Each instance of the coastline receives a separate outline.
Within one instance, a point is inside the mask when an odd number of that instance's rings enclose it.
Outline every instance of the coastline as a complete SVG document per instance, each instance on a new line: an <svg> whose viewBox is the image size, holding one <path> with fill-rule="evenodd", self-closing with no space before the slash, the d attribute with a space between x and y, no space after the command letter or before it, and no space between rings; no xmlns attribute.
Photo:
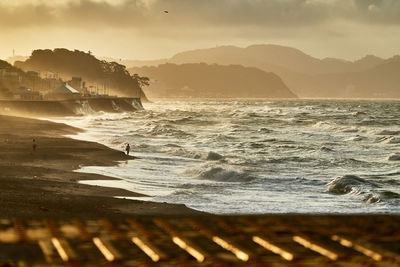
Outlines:
<svg viewBox="0 0 400 267"><path fill-rule="evenodd" d="M82 130L63 124L48 121L0 115L0 185L2 189L0 193L0 213L2 218L42 218L46 217L59 218L72 218L125 217L133 215L179 215L202 214L183 205L150 202L137 200L129 200L114 197L146 197L144 195L122 189L87 185L78 182L82 180L112 180L117 178L93 174L74 172L82 166L113 166L124 160L128 160L133 158L103 145L93 142L83 141L65 137L65 135L70 135L82 132ZM32 139L36 139L37 148L34 152L32 148Z"/></svg>

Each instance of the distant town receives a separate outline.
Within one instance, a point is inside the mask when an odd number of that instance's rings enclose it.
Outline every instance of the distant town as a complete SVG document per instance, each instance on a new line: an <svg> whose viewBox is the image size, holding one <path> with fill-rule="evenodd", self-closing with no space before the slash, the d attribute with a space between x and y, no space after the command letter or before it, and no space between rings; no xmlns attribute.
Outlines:
<svg viewBox="0 0 400 267"><path fill-rule="evenodd" d="M136 74L130 75L125 66L117 63L98 59L90 53L76 50L58 49L35 50L29 58L15 61L12 66L8 61L0 60L0 115L13 115L29 117L42 116L46 117L55 116L71 116L89 114L96 112L106 112L110 113L129 112L143 109L141 99L147 100L141 88L149 84L149 79Z"/></svg>
<svg viewBox="0 0 400 267"><path fill-rule="evenodd" d="M0 69L0 83L8 85L8 88L0 88L0 95L2 99L13 100L60 100L75 99L97 97L109 97L108 88L103 85L89 85L80 77L72 77L72 79L68 81L64 81L59 77L58 73L46 72L39 73L34 71L30 71L26 72L26 75L20 75L20 73L6 69Z"/></svg>

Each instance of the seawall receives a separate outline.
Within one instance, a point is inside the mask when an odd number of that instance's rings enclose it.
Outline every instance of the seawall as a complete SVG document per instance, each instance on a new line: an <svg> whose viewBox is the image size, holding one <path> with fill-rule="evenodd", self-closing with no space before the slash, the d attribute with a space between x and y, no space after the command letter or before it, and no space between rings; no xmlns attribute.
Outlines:
<svg viewBox="0 0 400 267"><path fill-rule="evenodd" d="M140 98L119 98L115 97L113 98L87 98L66 100L54 101L45 101L9 100L0 100L0 114L5 115L18 115L28 117L47 116L45 117L74 116L97 113L98 112L116 113L123 112L131 112L143 109L143 108Z"/></svg>

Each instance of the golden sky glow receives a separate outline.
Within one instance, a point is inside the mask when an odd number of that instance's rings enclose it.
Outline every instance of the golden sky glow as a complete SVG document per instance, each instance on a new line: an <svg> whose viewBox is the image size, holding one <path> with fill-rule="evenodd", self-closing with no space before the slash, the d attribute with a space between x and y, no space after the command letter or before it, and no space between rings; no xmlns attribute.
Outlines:
<svg viewBox="0 0 400 267"><path fill-rule="evenodd" d="M230 45L245 46L253 44L270 43L295 47L317 57L340 57L350 59L356 59L368 54L373 54L383 57L389 57L400 52L400 1L394 0L111 0L56 0L52 1L38 0L0 0L0 58L6 58L12 54L12 50L16 49L16 54L29 55L33 49L62 47L87 51L92 50L95 55L129 59L152 59L168 57L183 50L212 47L219 45ZM168 14L162 11L169 10Z"/></svg>

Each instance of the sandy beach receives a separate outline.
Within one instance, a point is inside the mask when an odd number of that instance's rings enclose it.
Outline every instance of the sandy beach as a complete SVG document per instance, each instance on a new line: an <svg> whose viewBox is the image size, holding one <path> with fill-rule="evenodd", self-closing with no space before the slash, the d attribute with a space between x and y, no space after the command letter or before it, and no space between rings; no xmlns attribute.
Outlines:
<svg viewBox="0 0 400 267"><path fill-rule="evenodd" d="M78 180L103 179L115 179L115 178L92 174L88 174L73 172L81 166L108 166L115 165L120 161L134 159L120 151L113 150L103 145L96 143L76 140L64 137L64 135L78 133L80 129L47 121L7 116L0 116L0 213L2 218L41 218L45 217L60 218L69 218L73 217L90 218L109 217L107 218L125 217L131 215L195 214L200 213L190 209L183 205L179 205L119 199L112 196L138 197L143 195L125 190L79 184ZM36 151L33 151L32 144L34 138L37 144Z"/></svg>

